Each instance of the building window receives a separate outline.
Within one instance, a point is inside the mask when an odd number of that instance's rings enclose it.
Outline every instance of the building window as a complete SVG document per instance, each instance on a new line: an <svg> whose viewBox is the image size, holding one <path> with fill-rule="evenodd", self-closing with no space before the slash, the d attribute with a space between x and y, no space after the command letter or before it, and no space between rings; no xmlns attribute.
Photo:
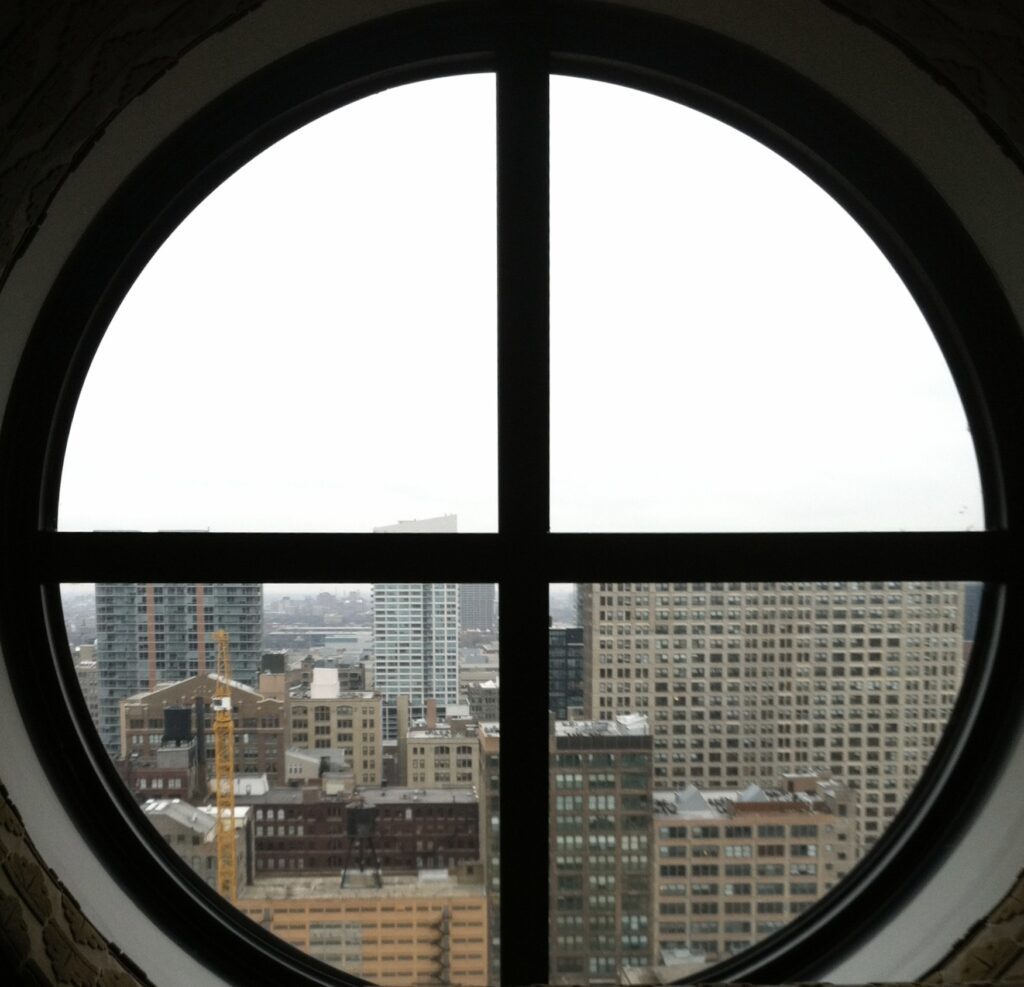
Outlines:
<svg viewBox="0 0 1024 987"><path fill-rule="evenodd" d="M458 538L398 539L390 551L397 572L428 564L440 570L435 578L480 582L500 578L503 608L522 614L521 626L504 629L503 650L541 654L544 644L547 583L584 569L596 576L641 561L652 578L684 578L661 559L686 557L687 578L784 577L847 578L849 566L867 578L915 573L923 578L980 578L998 582L1007 575L997 537L872 535L852 540L830 535L730 538L578 538L549 534L547 419L542 407L524 406L521 395L546 392L547 246L546 223L547 53L525 38L508 37L497 54L478 59L475 68L498 66L499 150L499 333L500 500L498 533L460 542ZM49 611L55 602L55 581L155 578L159 572L212 579L230 571L250 580L338 578L339 567L358 581L375 565L376 546L342 536L281 540L211 535L55 534L55 470L41 455L50 438L64 443L68 408L60 406L60 388L80 382L83 369L72 346L96 340L104 312L101 295L122 278L121 267L152 218L176 197L187 177L209 189L216 180L195 158L181 162L180 178L135 181L134 192L144 191L137 225L128 222L117 245L95 249L112 225L86 235L55 288L53 311L39 319L37 338L54 348L24 356L14 410L24 411L29 389L46 413L5 417L4 461L23 482L4 504L4 554L43 560L38 576L49 587ZM748 106L751 128L765 135L780 129L810 149L805 164L838 156L834 165L860 193L852 199L872 202L894 227L901 223L895 204L865 175L858 152L815 141L814 127L824 119L855 135L859 127L825 100L799 100L804 122L786 116L778 95L762 96L750 86L729 98ZM506 800L504 830L543 858L547 820L537 808L546 805L546 681L523 664L525 707L503 737L534 771L502 782L511 795L524 783L533 798ZM899 228L905 251L922 257L921 294L932 292L952 314L943 339L956 339L957 324L966 326L977 298L1001 297L972 253L959 268L959 281L979 290L945 289L924 238L947 244L931 227L947 222L939 206L918 227ZM172 929L183 892L176 890L162 910L152 889L166 885L148 851L128 852L120 865L113 849L135 843L131 813L123 806L109 812L94 807L110 850L104 860L112 870L133 864L135 894ZM529 904L546 900L546 875L515 866L507 853L502 892L509 930L538 945L546 939L546 912ZM36 585L23 574L5 576L4 651L23 641L32 653L46 653L46 618ZM665 71L657 51L642 47L624 52L610 21L593 12L595 31L585 37L570 34L569 51L599 42L598 74L636 85L641 75L620 67L635 60L648 71ZM42 723L39 707L56 694L62 657L52 668L12 672L30 720ZM997 416L1002 395L994 374L964 330L961 378L970 370L992 385L987 410ZM548 975L543 947L532 956L507 956L509 982L541 981ZM727 89L727 78L699 78L703 63L696 59L678 83L665 83L673 95ZM96 773L84 751L62 766L50 758L46 766L58 788ZM460 35L445 45L443 32L428 32L418 43L438 58L461 45L460 59L487 48ZM221 128L217 147L235 150L257 129L248 115ZM991 467L1013 444L987 430L975 421ZM1005 662L980 662L971 682L1009 680ZM991 690L964 704L956 728L964 731L981 714ZM902 193L915 193L914 177L899 172L898 161L885 177ZM689 33L671 36L675 52L695 53ZM192 125L194 134L215 134L210 118L200 115ZM286 74L298 105L313 96ZM73 722L64 713L52 729L73 736ZM523 476L538 478L533 490L517 495ZM978 755L965 732L965 764ZM986 322L998 336L1001 309ZM971 407L986 407L983 396L974 394ZM137 255L128 265L132 276L140 267ZM913 832L906 831L909 853L914 850ZM496 559L513 559L500 573ZM200 955L212 955L210 946L198 945ZM759 71L771 71L751 55ZM985 478L996 483L994 466Z"/></svg>

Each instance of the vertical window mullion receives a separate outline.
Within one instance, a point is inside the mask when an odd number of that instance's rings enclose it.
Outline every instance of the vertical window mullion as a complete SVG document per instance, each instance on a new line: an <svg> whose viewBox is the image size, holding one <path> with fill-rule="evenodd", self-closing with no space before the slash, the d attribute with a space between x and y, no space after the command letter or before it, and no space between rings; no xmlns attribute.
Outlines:
<svg viewBox="0 0 1024 987"><path fill-rule="evenodd" d="M540 17L541 5L525 0L508 2L498 50L497 97L499 526L503 546L503 580L500 585L502 671L500 701L500 847L501 981L508 986L548 981L548 789L547 574L542 561L549 524L548 317L548 51Z"/></svg>

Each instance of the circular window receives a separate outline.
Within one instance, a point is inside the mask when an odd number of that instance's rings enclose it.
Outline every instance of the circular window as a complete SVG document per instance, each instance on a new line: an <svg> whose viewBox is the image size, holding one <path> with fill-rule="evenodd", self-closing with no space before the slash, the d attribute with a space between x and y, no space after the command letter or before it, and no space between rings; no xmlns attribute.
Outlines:
<svg viewBox="0 0 1024 987"><path fill-rule="evenodd" d="M416 18L333 40L253 79L198 116L146 161L82 238L55 284L21 363L3 436L5 486L3 553L37 560L33 574L5 573L4 653L48 655L62 581L352 581L423 579L500 584L505 655L544 654L548 583L622 578L717 583L979 580L998 586L1007 579L1008 533L1017 508L1001 467L1019 458L1012 425L1020 399L1005 368L1019 366L1011 315L977 251L928 183L871 130L826 96L746 50L665 21L638 33L633 14L587 11L552 15L550 45L542 32L481 18L459 26ZM413 78L494 68L497 82L497 532L469 535L432 534L389 539L385 556L377 539L362 535L282 532L262 534L77 532L56 530L60 470L75 401L91 359L126 289L171 227L234 168L282 134L338 103ZM972 428L990 531L907 531L823 533L782 522L724 534L716 521L693 533L622 534L560 533L553 524L557 471L547 456L553 431L545 398L549 382L548 89L550 70L643 89L709 111L763 141L814 177L870 232L908 285L945 355ZM933 849L956 838L968 820L962 806L985 792L1013 724L999 710L1020 683L1006 645L1017 633L993 588L955 717L925 775L925 787L844 887L772 940L717 969L717 977L810 978L870 936L879 919L879 889L895 909L940 862ZM52 660L12 665L11 675L50 776L101 859L159 925L187 937L204 962L232 977L265 972L267 962L317 978L331 976L208 896L174 864L171 852L139 839L146 829L87 724L84 701L71 690L68 655L58 646ZM522 660L503 669L502 742L517 753L515 771L502 771L501 832L515 834L516 852L500 856L502 977L507 983L541 982L549 973L546 949L509 950L509 941L548 942L549 877L545 866L548 839L548 667ZM195 910L209 918L209 932L195 938ZM224 959L224 935L232 936L231 963ZM659 37L659 44L624 43L636 37ZM51 701L66 693L70 713Z"/></svg>

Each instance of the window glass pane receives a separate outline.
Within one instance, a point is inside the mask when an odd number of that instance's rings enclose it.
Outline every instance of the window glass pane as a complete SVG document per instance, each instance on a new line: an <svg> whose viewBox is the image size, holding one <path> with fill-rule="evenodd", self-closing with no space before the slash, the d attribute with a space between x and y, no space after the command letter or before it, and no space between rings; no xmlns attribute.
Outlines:
<svg viewBox="0 0 1024 987"><path fill-rule="evenodd" d="M658 966L656 982L698 971L766 937L814 903L846 875L905 804L940 737L957 696L973 642L982 586L971 582L605 583L552 586L549 640L550 708L554 723L551 745L551 976L554 983L620 982L626 968Z"/></svg>
<svg viewBox="0 0 1024 987"><path fill-rule="evenodd" d="M494 78L483 75L436 80L395 88L332 112L270 147L218 188L179 226L142 272L111 323L89 372L74 418L62 481L59 525L65 529L369 530L383 520L457 515L462 532L496 528L495 197Z"/></svg>
<svg viewBox="0 0 1024 987"><path fill-rule="evenodd" d="M938 530L983 527L978 471L965 416L947 366L915 303L880 251L841 207L797 169L747 136L679 104L626 88L556 76L551 91L552 528L571 531Z"/></svg>
<svg viewBox="0 0 1024 987"><path fill-rule="evenodd" d="M281 938L338 968L378 982L486 985L497 982L497 810L498 647L495 585L485 584L266 585L126 583L62 586L68 640L85 702L122 778L158 833L199 877ZM220 677L220 630L226 630L230 678ZM218 834L221 820L234 820L233 841Z"/></svg>

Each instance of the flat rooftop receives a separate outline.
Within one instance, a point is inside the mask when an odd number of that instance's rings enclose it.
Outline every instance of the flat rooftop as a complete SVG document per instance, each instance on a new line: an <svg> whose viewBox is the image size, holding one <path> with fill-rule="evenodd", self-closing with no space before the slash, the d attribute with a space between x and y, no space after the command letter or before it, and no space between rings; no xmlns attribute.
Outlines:
<svg viewBox="0 0 1024 987"><path fill-rule="evenodd" d="M381 889L376 887L371 873L349 870L345 888L341 888L340 874L332 877L305 877L261 878L250 885L238 885L238 900L282 900L321 899L379 899L420 898L424 899L457 897L486 899L486 891L483 884L461 884L451 878L420 878L413 876L383 876Z"/></svg>
<svg viewBox="0 0 1024 987"><path fill-rule="evenodd" d="M437 803L476 804L478 800L473 788L432 788L428 789L405 787L378 787L374 788L360 787L356 795L370 805L390 804L414 802Z"/></svg>

